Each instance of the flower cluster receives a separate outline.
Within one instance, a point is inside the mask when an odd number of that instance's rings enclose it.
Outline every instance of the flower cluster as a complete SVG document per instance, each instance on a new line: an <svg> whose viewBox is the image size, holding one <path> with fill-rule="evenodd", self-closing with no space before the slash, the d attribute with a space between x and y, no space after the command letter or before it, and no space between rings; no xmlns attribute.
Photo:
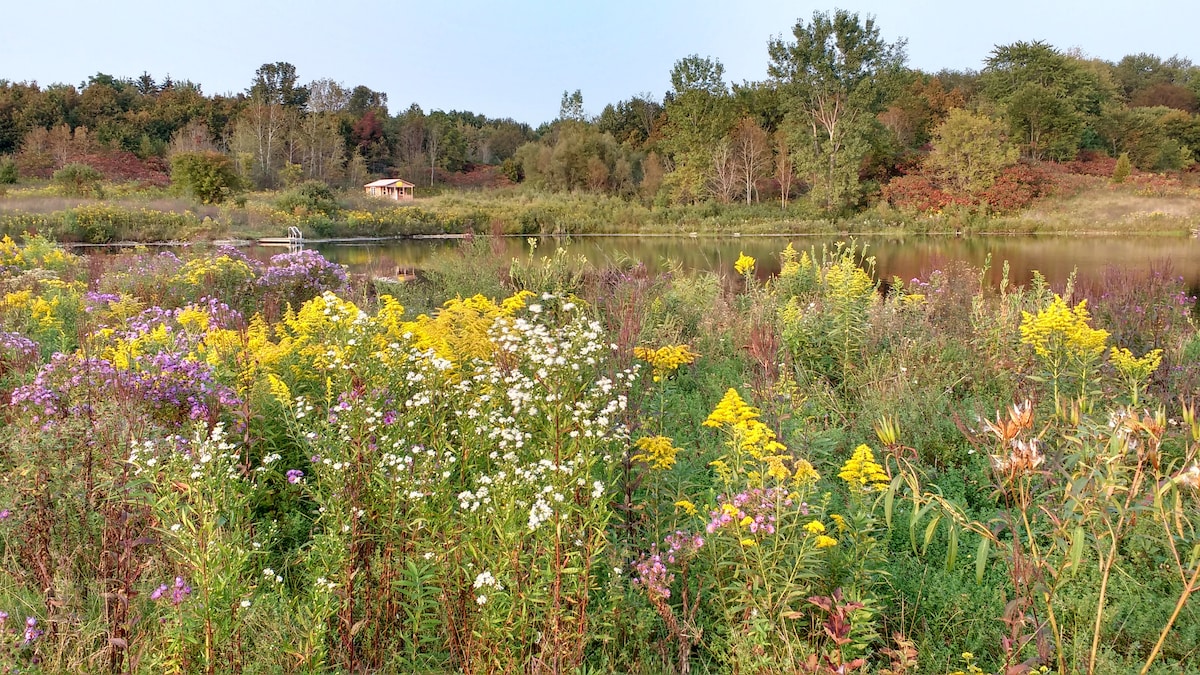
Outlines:
<svg viewBox="0 0 1200 675"><path fill-rule="evenodd" d="M1123 348L1112 347L1110 353L1110 360L1120 376L1124 381L1130 392L1132 404L1136 406L1139 402L1139 393L1147 379L1157 370L1161 363L1163 355L1163 349L1153 349L1140 358L1134 357L1130 350Z"/></svg>
<svg viewBox="0 0 1200 675"><path fill-rule="evenodd" d="M37 343L19 333L0 331L0 364L20 362L35 358L39 352Z"/></svg>
<svg viewBox="0 0 1200 675"><path fill-rule="evenodd" d="M890 481L882 466L876 462L871 448L865 444L860 444L854 451L852 455L843 465L838 475L845 482L853 494L862 494L885 490Z"/></svg>
<svg viewBox="0 0 1200 675"><path fill-rule="evenodd" d="M1115 368L1125 377L1143 380L1156 370L1162 362L1163 349L1154 349L1139 358L1133 356L1129 349L1112 347L1110 353L1110 359Z"/></svg>
<svg viewBox="0 0 1200 675"><path fill-rule="evenodd" d="M706 426L725 430L730 436L729 444L732 449L768 463L770 476L780 480L788 478L788 473L782 462L786 447L778 441L774 431L764 423L759 420L760 412L742 399L736 390L731 388L726 393L722 399L702 424Z"/></svg>
<svg viewBox="0 0 1200 675"><path fill-rule="evenodd" d="M491 571L486 570L477 575L472 585L474 591L480 591L486 588L493 588L497 591L504 591L503 587L495 578ZM488 602L488 597L484 592L479 592L476 596L476 603L482 606Z"/></svg>
<svg viewBox="0 0 1200 675"><path fill-rule="evenodd" d="M667 546L666 554L668 563L675 564L681 560L689 559L697 553L704 545L704 538L698 533L692 533L679 530L665 537L664 542Z"/></svg>
<svg viewBox="0 0 1200 675"><path fill-rule="evenodd" d="M644 462L654 470L670 470L674 464L676 456L681 449L673 446L673 439L662 436L641 437L635 442L635 446L640 452L632 456L632 460Z"/></svg>
<svg viewBox="0 0 1200 675"><path fill-rule="evenodd" d="M1086 306L1086 300L1081 301L1072 310L1061 296L1056 294L1048 306L1038 311L1036 315L1024 311L1020 330L1022 343L1032 346L1037 354L1044 358L1053 357L1056 350L1065 350L1068 355L1083 359L1099 357L1104 351L1109 334L1106 330L1091 328L1088 324L1091 318Z"/></svg>
<svg viewBox="0 0 1200 675"><path fill-rule="evenodd" d="M341 293L346 289L347 275L343 266L328 261L316 251L306 249L300 251L281 254L272 257L265 271L254 283L268 297L276 298L282 303L288 303L297 306L310 299L325 292Z"/></svg>
<svg viewBox="0 0 1200 675"><path fill-rule="evenodd" d="M868 272L863 269L853 261L853 256L848 256L838 264L829 266L824 275L824 282L831 298L853 301L865 299L872 301L876 298L875 291L875 283Z"/></svg>
<svg viewBox="0 0 1200 675"><path fill-rule="evenodd" d="M23 244L19 245L6 234L0 240L0 271L9 268L16 271L33 270L47 270L62 272L79 263L81 259L77 256L66 252L51 241L40 235L25 235Z"/></svg>
<svg viewBox="0 0 1200 675"><path fill-rule="evenodd" d="M814 537L813 541L816 548L819 549L829 548L837 545L837 540L832 537L825 534L826 529L823 523L819 520L814 519L804 526L804 530L810 535Z"/></svg>
<svg viewBox="0 0 1200 675"><path fill-rule="evenodd" d="M657 349L642 347L635 347L633 351L635 357L650 364L653 370L653 381L658 382L669 377L681 366L693 363L699 354L692 351L690 346L682 344L664 346Z"/></svg>
<svg viewBox="0 0 1200 675"><path fill-rule="evenodd" d="M633 584L645 588L651 599L665 600L671 596L670 584L674 581L674 574L669 572L656 544L652 544L650 552L642 556L634 565L635 575L633 579Z"/></svg>
<svg viewBox="0 0 1200 675"><path fill-rule="evenodd" d="M710 520L706 527L707 532L711 534L732 526L742 537L746 533L757 535L769 535L775 533L776 519L781 510L793 506L793 498L785 488L780 487L772 488L753 488L739 493L730 498L718 496L718 507L710 512ZM745 545L754 545L753 539L743 539ZM801 504L802 512L807 509L807 505Z"/></svg>
<svg viewBox="0 0 1200 675"><path fill-rule="evenodd" d="M702 424L708 427L717 428L730 427L749 422L758 418L760 414L758 409L748 405L739 395L736 389L729 388L722 399Z"/></svg>
<svg viewBox="0 0 1200 675"><path fill-rule="evenodd" d="M44 631L38 627L38 620L31 616L26 619L22 645L26 646L42 637Z"/></svg>
<svg viewBox="0 0 1200 675"><path fill-rule="evenodd" d="M739 252L739 256L734 265L735 272L742 276L747 276L753 274L756 264L755 258L747 255L743 252Z"/></svg>
<svg viewBox="0 0 1200 675"><path fill-rule="evenodd" d="M192 589L181 576L176 576L173 586L162 584L153 591L150 596L151 600L158 601L168 597L172 605L177 606L181 604L192 594Z"/></svg>

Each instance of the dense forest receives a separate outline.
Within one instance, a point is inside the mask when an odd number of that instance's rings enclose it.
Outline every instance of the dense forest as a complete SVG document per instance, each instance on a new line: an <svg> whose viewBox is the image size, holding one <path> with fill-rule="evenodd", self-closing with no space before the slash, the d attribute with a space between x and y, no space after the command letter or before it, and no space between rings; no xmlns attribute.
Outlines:
<svg viewBox="0 0 1200 675"><path fill-rule="evenodd" d="M906 66L905 42L887 43L874 19L839 10L799 20L789 34L767 41L768 67L762 81L728 83L720 59L691 54L675 62L664 97L642 92L590 114L581 91L563 92L559 118L539 126L463 111L425 111L415 104L393 113L386 93L322 78L304 84L290 63L263 64L240 94L206 95L198 83L144 75L129 79L98 73L79 85L0 80L0 181L47 176L69 164L86 164L110 179L166 184L172 174L200 164L242 187L274 188L309 180L350 187L380 175L403 177L420 185L488 186L522 181L547 190L606 193L652 205L805 199L828 214L852 210L880 197L898 206L934 211L951 204L985 205L997 210L1021 206L1038 193L1048 167L1098 175L1187 171L1200 153L1200 67L1185 58L1133 53L1114 63L1032 40L993 47L977 71L924 72ZM229 190L198 195L207 201L223 199Z"/></svg>

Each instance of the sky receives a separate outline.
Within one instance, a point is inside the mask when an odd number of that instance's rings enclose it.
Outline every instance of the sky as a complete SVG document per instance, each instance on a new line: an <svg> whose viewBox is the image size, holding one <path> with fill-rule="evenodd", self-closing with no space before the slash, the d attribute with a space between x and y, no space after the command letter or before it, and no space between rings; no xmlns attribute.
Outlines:
<svg viewBox="0 0 1200 675"><path fill-rule="evenodd" d="M1145 52L1165 57L1179 55L1200 62L1200 3L1193 0L843 0L831 5L777 0L650 0L487 2L476 0L427 0L420 3L292 0L153 0L57 0L51 8L26 0L0 0L0 80L79 84L95 73L131 78L143 74L196 82L207 95L245 91L260 64L283 61L294 64L301 83L327 77L351 87L361 84L386 93L393 115L415 102L425 110L461 110L538 125L557 116L563 91L582 90L586 112L599 115L604 106L647 91L659 99L668 88L673 62L693 53L723 62L730 83L765 79L769 38L790 36L796 21L836 7L875 17L885 40L906 39L909 66L925 70L978 69L994 45L1041 39L1061 49L1078 48L1090 56L1115 61L1127 54Z"/></svg>

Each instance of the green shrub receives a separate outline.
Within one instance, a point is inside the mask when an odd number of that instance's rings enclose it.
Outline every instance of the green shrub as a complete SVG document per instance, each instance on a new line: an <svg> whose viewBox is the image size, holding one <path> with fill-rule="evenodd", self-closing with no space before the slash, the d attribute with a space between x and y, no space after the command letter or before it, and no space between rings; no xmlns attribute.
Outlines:
<svg viewBox="0 0 1200 675"><path fill-rule="evenodd" d="M103 176L99 171L88 165L80 163L70 163L53 173L52 182L65 194L71 196L102 196L100 185Z"/></svg>
<svg viewBox="0 0 1200 675"><path fill-rule="evenodd" d="M1122 153L1118 159L1113 171L1111 179L1114 184L1119 184L1124 182L1131 174L1131 161L1128 153Z"/></svg>
<svg viewBox="0 0 1200 675"><path fill-rule="evenodd" d="M171 158L171 176L173 184L179 190L190 194L203 203L210 204L221 203L230 197L244 190L245 186L232 160L222 153L209 151L178 153Z"/></svg>
<svg viewBox="0 0 1200 675"><path fill-rule="evenodd" d="M10 157L5 157L0 160L0 185L11 185L17 183L19 177L18 168L14 160Z"/></svg>
<svg viewBox="0 0 1200 675"><path fill-rule="evenodd" d="M337 214L341 209L334 191L322 181L311 180L304 182L289 190L276 200L275 206L278 210L299 215L321 214L331 217Z"/></svg>

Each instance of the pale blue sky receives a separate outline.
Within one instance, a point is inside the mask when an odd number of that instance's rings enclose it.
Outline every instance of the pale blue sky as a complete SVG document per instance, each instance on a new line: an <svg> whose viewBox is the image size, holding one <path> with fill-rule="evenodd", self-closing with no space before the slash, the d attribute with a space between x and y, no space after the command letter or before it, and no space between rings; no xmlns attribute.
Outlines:
<svg viewBox="0 0 1200 675"><path fill-rule="evenodd" d="M909 65L926 70L978 68L993 45L1040 38L1062 49L1077 47L1094 56L1115 61L1127 53L1148 52L1165 57L1178 54L1200 62L1200 4L1194 0L844 0L839 4L761 0L658 0L591 2L567 0L508 3L475 0L406 2L239 0L57 0L51 6L25 0L0 0L0 79L79 83L97 72L131 78L144 72L195 81L209 94L244 91L261 63L279 61L293 62L303 83L322 77L387 92L393 114L415 101L425 109L459 109L536 124L556 117L562 90L582 89L586 111L596 115L605 105L646 90L661 97L673 62L692 53L720 58L730 81L763 80L767 65L766 42L772 35L789 34L797 19L837 7L875 16L886 39L908 38Z"/></svg>

